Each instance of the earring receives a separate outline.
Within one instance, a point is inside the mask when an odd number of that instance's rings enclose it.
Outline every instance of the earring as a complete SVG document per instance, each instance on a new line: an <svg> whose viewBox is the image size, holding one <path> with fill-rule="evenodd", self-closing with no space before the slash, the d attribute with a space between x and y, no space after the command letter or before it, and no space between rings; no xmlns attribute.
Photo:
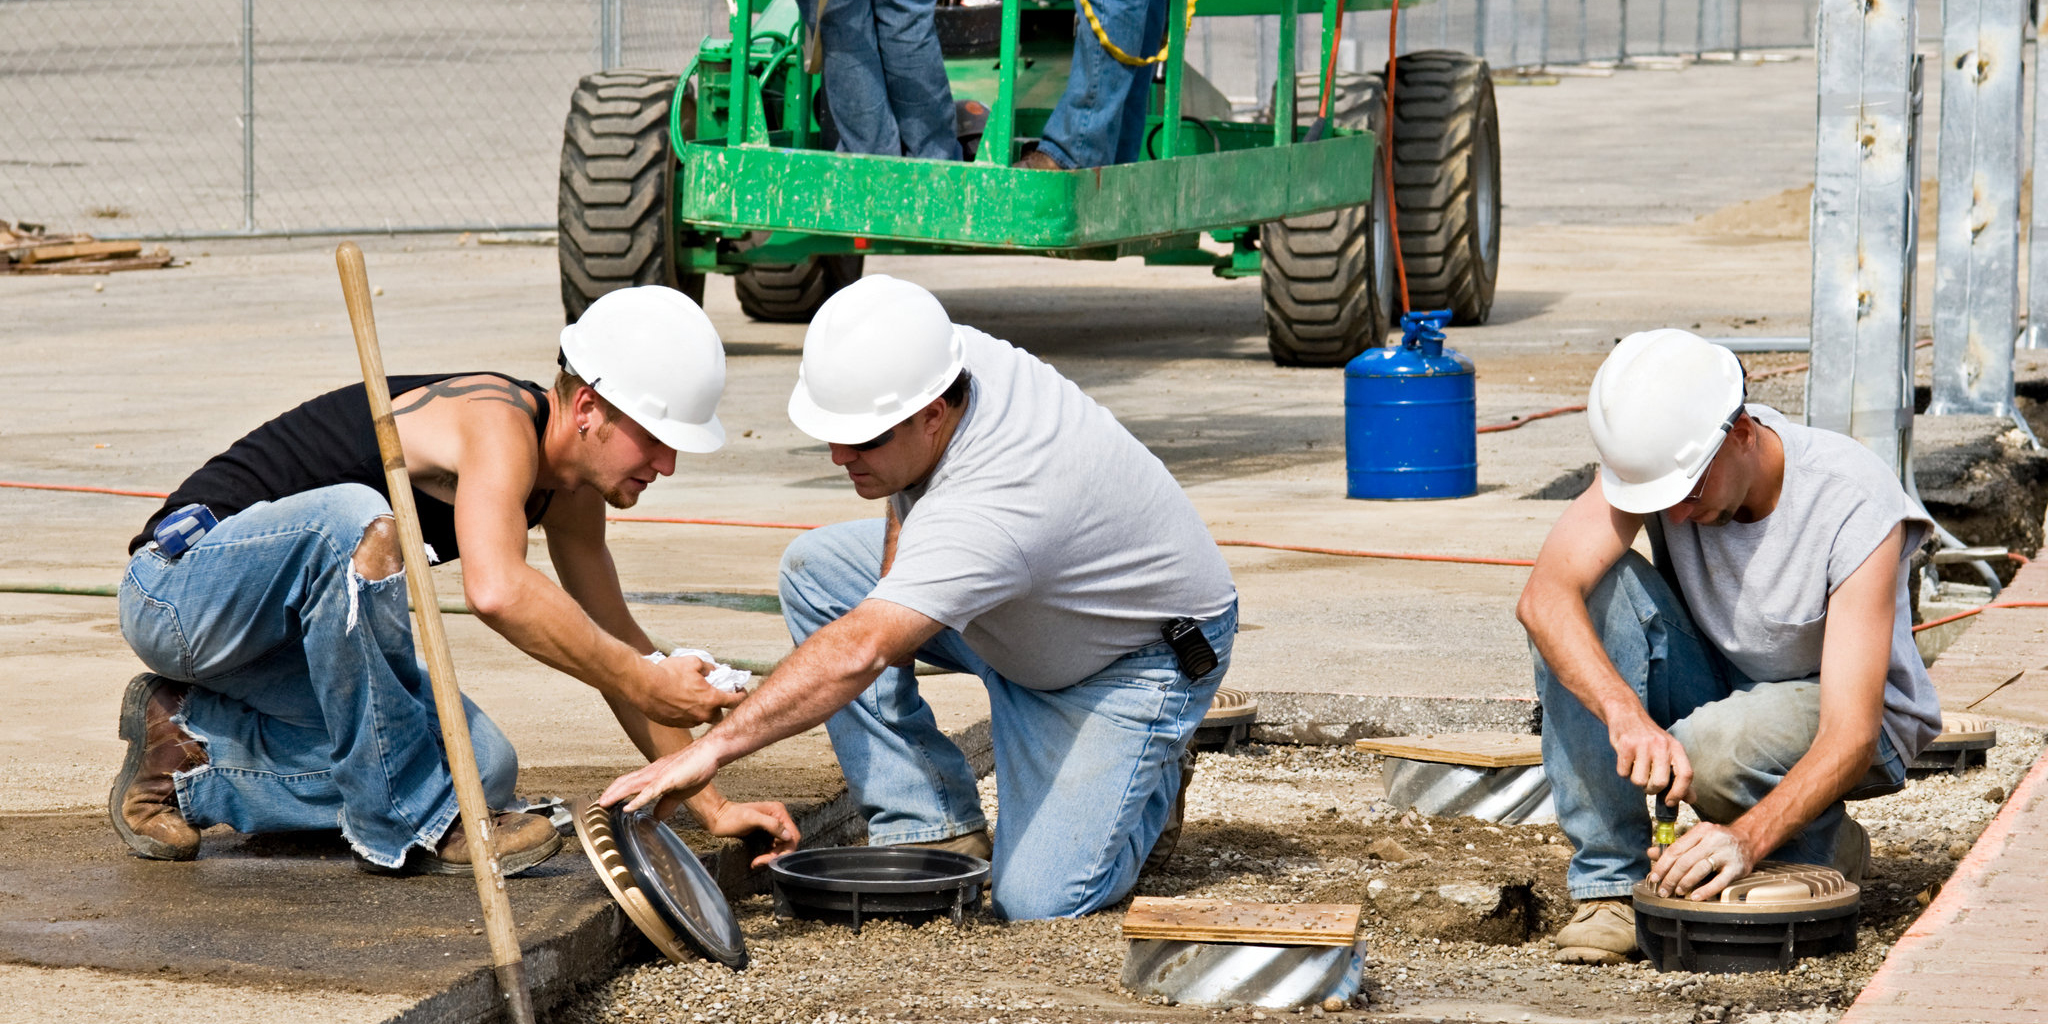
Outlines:
<svg viewBox="0 0 2048 1024"><path fill-rule="evenodd" d="M580 438L585 435L587 431L587 426L578 426L578 434Z"/></svg>

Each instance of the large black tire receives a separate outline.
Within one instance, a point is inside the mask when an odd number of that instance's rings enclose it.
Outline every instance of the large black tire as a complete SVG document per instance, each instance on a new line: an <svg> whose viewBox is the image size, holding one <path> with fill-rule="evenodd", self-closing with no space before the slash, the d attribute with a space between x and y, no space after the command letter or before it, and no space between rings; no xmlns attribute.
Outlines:
<svg viewBox="0 0 2048 1024"><path fill-rule="evenodd" d="M860 278L864 271L864 255L839 255L812 257L801 263L787 265L765 264L749 266L734 276L735 294L743 310L753 319L772 322L807 322L831 295Z"/></svg>
<svg viewBox="0 0 2048 1024"><path fill-rule="evenodd" d="M680 290L702 305L704 275L679 273L678 237L673 214L675 176L679 170L670 139L670 109L677 82L675 73L644 70L617 70L584 76L575 90L565 125L558 197L558 244L565 318L573 324L596 298L616 289L638 285L666 285ZM686 135L695 128L694 98L686 92L683 125Z"/></svg>
<svg viewBox="0 0 2048 1024"><path fill-rule="evenodd" d="M1415 311L1451 309L1454 324L1482 324L1488 319L1494 296L1499 262L1501 204L1498 114L1488 64L1477 56L1449 51L1420 51L1399 57L1395 65L1393 142L1395 197L1410 306Z"/></svg>
<svg viewBox="0 0 2048 1024"><path fill-rule="evenodd" d="M1374 179L1373 200L1358 206L1289 218L1263 225L1260 232L1262 289L1271 355L1276 364L1292 366L1341 366L1368 348L1385 342L1394 295L1391 229L1386 213L1385 167L1377 158L1369 170ZM1380 132L1385 116L1385 88L1379 75L1342 73L1333 81L1329 118L1334 125ZM1299 119L1312 119L1320 104L1320 75L1298 77L1296 103Z"/></svg>

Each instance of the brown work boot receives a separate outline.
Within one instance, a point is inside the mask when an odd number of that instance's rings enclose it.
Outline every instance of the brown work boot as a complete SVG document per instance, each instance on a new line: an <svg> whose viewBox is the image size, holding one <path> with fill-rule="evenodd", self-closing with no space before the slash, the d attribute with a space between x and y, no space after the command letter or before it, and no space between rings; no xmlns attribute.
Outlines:
<svg viewBox="0 0 2048 1024"><path fill-rule="evenodd" d="M1170 818L1141 868L1141 877L1163 871L1176 849L1183 830L1186 800L1195 768L1195 753L1191 748L1182 752L1180 784L1171 811Z"/></svg>
<svg viewBox="0 0 2048 1024"><path fill-rule="evenodd" d="M493 819L493 829L501 875L509 877L545 862L557 853L564 843L548 817L520 812L497 812ZM433 854L414 850L402 868L392 871L371 867L368 861L359 859L358 864L375 873L458 875L472 875L472 855L466 831L458 817L443 837Z"/></svg>
<svg viewBox="0 0 2048 1024"><path fill-rule="evenodd" d="M1558 948L1553 959L1562 963L1597 964L1621 964L1637 953L1635 917L1631 899L1588 899L1581 902L1571 921L1552 937Z"/></svg>
<svg viewBox="0 0 2048 1024"><path fill-rule="evenodd" d="M195 859L200 843L199 832L186 822L179 808L173 775L208 764L204 746L171 719L180 710L187 687L148 672L131 679L124 696L117 735L129 742L126 757L110 791L109 814L115 830L139 856L152 859L188 860Z"/></svg>
<svg viewBox="0 0 2048 1024"><path fill-rule="evenodd" d="M1049 155L1035 148L1025 154L1012 164L1012 168L1040 170L1051 170L1055 171L1067 169Z"/></svg>
<svg viewBox="0 0 2048 1024"><path fill-rule="evenodd" d="M992 858L992 839L989 831L984 828L977 831L944 839L929 841L899 844L906 847L936 849L969 855L986 861Z"/></svg>

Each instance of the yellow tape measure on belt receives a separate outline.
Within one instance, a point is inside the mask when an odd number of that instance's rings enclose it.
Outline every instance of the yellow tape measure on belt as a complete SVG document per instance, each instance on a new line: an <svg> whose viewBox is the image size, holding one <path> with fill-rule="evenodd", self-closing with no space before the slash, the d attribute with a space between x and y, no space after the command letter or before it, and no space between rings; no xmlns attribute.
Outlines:
<svg viewBox="0 0 2048 1024"><path fill-rule="evenodd" d="M1120 63L1130 66L1139 67L1161 63L1166 60L1170 46L1170 31L1168 40L1164 40L1158 53L1148 58L1137 58L1131 56L1112 42L1100 24L1089 0L1079 0L1082 11L1099 43L1107 53ZM1191 27L1196 8L1197 0L1188 0L1184 21L1184 32Z"/></svg>

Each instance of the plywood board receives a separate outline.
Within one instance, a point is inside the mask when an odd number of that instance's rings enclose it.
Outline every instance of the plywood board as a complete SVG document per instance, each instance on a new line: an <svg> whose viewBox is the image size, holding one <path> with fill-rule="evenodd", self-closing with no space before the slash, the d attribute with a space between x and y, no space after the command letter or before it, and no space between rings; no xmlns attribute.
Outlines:
<svg viewBox="0 0 2048 1024"><path fill-rule="evenodd" d="M1469 732L1374 738L1357 741L1356 746L1362 751L1413 760L1491 768L1537 765L1542 762L1540 738L1534 735L1494 732Z"/></svg>
<svg viewBox="0 0 2048 1024"><path fill-rule="evenodd" d="M118 241L114 242L86 242L67 244L41 245L31 249L21 256L20 261L25 264L34 264L76 259L120 257L130 257L141 253L141 243L137 241Z"/></svg>
<svg viewBox="0 0 2048 1024"><path fill-rule="evenodd" d="M1159 939L1181 941L1327 946L1350 946L1356 938L1362 907L1356 904L1272 904L1210 899L1172 899L1153 897L1135 897L1121 927L1125 939Z"/></svg>

